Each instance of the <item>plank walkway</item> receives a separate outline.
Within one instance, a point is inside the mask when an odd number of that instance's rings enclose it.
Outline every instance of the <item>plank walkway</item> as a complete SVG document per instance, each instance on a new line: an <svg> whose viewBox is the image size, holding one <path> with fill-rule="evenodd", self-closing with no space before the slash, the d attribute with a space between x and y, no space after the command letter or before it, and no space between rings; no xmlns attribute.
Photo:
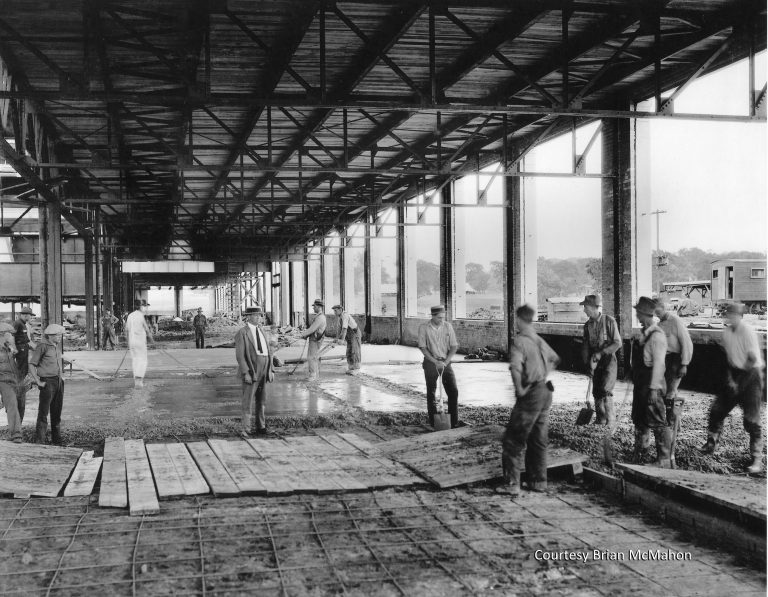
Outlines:
<svg viewBox="0 0 768 597"><path fill-rule="evenodd" d="M57 497L77 464L83 450L79 448L67 448L55 446L32 444L18 444L8 441L0 441L0 494L9 494L23 499L31 496L48 497Z"/></svg>
<svg viewBox="0 0 768 597"><path fill-rule="evenodd" d="M503 427L490 425L481 427L462 427L450 430L428 433L410 438L402 438L377 444L371 447L379 453L404 464L441 489L455 487L475 482L492 480L502 477L501 456L501 438L504 431ZM548 454L548 469L568 466L575 475L583 471L583 463L589 459L586 455L567 449L550 447Z"/></svg>

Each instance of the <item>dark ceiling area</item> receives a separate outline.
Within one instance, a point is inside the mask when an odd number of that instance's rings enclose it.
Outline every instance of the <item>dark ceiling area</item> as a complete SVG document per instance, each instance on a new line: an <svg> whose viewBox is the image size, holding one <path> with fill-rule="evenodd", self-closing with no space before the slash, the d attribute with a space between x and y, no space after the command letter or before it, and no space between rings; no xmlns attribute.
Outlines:
<svg viewBox="0 0 768 597"><path fill-rule="evenodd" d="M496 162L509 174L536 143L598 117L627 117L637 101L655 97L657 112L672 116L675 107L662 95L692 78L762 51L766 46L766 3L749 1L527 0L404 1L234 0L3 0L0 15L0 119L3 153L24 178L24 184L3 191L3 199L18 203L61 202L64 215L82 233L100 222L123 257L234 260L268 259L346 223ZM765 101L765 88L751 103L755 119Z"/></svg>

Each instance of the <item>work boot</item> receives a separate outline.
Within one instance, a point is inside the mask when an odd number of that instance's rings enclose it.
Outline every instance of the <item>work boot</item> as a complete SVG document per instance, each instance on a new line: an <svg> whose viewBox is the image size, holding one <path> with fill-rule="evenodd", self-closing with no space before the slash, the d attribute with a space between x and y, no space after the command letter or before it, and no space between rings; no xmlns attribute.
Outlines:
<svg viewBox="0 0 768 597"><path fill-rule="evenodd" d="M759 474L763 472L762 453L752 453L752 463L745 470L750 474Z"/></svg>
<svg viewBox="0 0 768 597"><path fill-rule="evenodd" d="M704 454L710 454L714 453L717 447L719 439L720 433L716 432L709 432L707 441L699 449L699 451Z"/></svg>
<svg viewBox="0 0 768 597"><path fill-rule="evenodd" d="M656 442L657 454L655 465L661 468L672 468L670 449L672 438L672 429L669 427L660 428L654 429L654 434Z"/></svg>
<svg viewBox="0 0 768 597"><path fill-rule="evenodd" d="M60 426L51 426L51 443L55 445L61 445L62 443L60 431Z"/></svg>
<svg viewBox="0 0 768 597"><path fill-rule="evenodd" d="M634 435L635 435L635 441L632 460L637 464L642 464L647 460L650 451L649 446L650 439L648 431L644 429L639 431L636 427Z"/></svg>
<svg viewBox="0 0 768 597"><path fill-rule="evenodd" d="M47 422L41 421L37 421L36 428L36 442L40 444L47 444Z"/></svg>

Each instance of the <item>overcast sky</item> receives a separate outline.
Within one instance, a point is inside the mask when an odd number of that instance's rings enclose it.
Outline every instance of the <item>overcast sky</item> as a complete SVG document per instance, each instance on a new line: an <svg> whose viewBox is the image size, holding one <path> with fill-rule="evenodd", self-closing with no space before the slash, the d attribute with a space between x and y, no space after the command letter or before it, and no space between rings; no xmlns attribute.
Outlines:
<svg viewBox="0 0 768 597"><path fill-rule="evenodd" d="M717 123L697 121L657 120L650 121L650 156L652 208L666 210L660 225L661 249L670 251L693 246L712 251L744 250L766 251L767 189L766 181L766 125L762 123ZM539 256L559 258L600 255L600 185L597 179L527 179L526 188L535 193L538 208L537 241ZM676 99L675 108L677 112L747 114L748 68L744 61L696 81ZM528 170L565 171L570 159L570 137L566 136L538 148ZM765 52L758 55L756 88L760 90L765 82ZM595 146L588 169L597 173L599 165L599 146ZM582 134L577 142L580 148L586 144L588 135Z"/></svg>

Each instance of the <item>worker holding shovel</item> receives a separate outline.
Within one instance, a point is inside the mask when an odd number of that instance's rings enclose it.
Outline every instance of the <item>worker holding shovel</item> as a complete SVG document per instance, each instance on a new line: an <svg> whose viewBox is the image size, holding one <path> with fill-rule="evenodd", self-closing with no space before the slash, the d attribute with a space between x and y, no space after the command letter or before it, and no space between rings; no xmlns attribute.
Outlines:
<svg viewBox="0 0 768 597"><path fill-rule="evenodd" d="M319 376L320 352L320 345L324 337L327 324L326 316L323 312L324 306L324 302L319 298L314 301L312 305L315 315L315 317L310 327L301 334L302 338L308 338L307 360L308 366L308 376L307 381L313 382L318 380Z"/></svg>
<svg viewBox="0 0 768 597"><path fill-rule="evenodd" d="M592 379L592 395L594 399L596 414L596 424L612 426L615 416L613 393L617 376L617 364L616 353L621 346L621 338L616 320L612 317L600 311L601 303L600 297L596 295L587 295L580 304L588 318L583 330L582 357Z"/></svg>
<svg viewBox="0 0 768 597"><path fill-rule="evenodd" d="M450 415L452 429L458 425L458 390L454 373L451 367L451 362L459 347L454 330L451 324L445 320L446 311L444 306L439 305L431 307L431 318L429 322L420 325L418 333L418 346L424 356L423 367L427 389L427 405L430 425L434 426L434 419L436 412L435 393L439 377L448 398L448 411Z"/></svg>

